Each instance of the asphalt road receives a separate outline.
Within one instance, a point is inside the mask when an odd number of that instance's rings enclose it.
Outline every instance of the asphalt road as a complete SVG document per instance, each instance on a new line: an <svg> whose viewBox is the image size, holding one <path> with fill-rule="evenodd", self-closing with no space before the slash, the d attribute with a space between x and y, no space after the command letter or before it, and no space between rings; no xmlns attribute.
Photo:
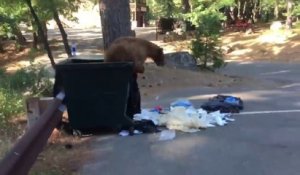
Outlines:
<svg viewBox="0 0 300 175"><path fill-rule="evenodd" d="M196 108L210 97L216 94L230 94L242 97L245 104L245 112L257 111L257 114L247 115L235 115L236 121L227 126L212 128L192 134L188 133L176 132L176 139L169 141L158 141L159 134L146 134L130 137L121 137L114 135L96 136L90 147L93 157L80 169L80 174L89 175L107 174L112 175L165 175L169 174L180 175L298 175L300 171L300 119L299 112L291 112L276 113L285 110L291 110L300 109L300 79L299 75L300 71L298 64L252 63L231 63L220 72L232 75L239 75L257 78L270 86L253 88L245 87L217 88L205 88L201 87L184 89L162 95L157 101L142 103L146 107L150 107L154 104L158 103L166 106L178 98L189 98ZM270 111L265 114L260 111Z"/></svg>

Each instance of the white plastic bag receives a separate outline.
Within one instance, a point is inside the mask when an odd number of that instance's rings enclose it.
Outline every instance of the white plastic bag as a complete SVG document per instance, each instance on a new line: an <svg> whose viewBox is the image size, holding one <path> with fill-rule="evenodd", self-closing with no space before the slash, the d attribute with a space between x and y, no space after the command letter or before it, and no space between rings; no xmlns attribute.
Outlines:
<svg viewBox="0 0 300 175"><path fill-rule="evenodd" d="M198 114L197 113L193 114L194 113L187 114L186 109L185 107L179 106L180 107L175 107L168 113L164 115L161 115L161 116L158 121L160 126L165 126L169 129L174 130L178 130L186 132L194 132L199 131L199 128L206 128L206 123L205 123L200 119Z"/></svg>
<svg viewBox="0 0 300 175"><path fill-rule="evenodd" d="M176 136L176 134L175 130L165 130L161 131L159 139L159 141L173 140Z"/></svg>
<svg viewBox="0 0 300 175"><path fill-rule="evenodd" d="M156 125L158 125L158 119L160 115L158 112L151 112L145 109L142 109L141 113L139 114L134 114L133 120L138 121L145 120L149 120L154 121L152 122Z"/></svg>

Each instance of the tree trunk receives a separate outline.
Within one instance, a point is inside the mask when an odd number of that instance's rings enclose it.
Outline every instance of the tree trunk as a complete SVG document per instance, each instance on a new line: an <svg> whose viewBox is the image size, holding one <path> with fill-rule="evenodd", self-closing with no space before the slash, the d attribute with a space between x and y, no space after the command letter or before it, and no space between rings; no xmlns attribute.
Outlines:
<svg viewBox="0 0 300 175"><path fill-rule="evenodd" d="M247 1L244 3L243 14L243 18L246 20L248 20L252 18L252 10L253 8L251 2Z"/></svg>
<svg viewBox="0 0 300 175"><path fill-rule="evenodd" d="M48 40L47 29L46 21L40 21L42 27L44 38L45 36L46 40ZM37 35L38 37L38 41L39 43L43 43L42 35L41 37L39 30L37 34L39 35Z"/></svg>
<svg viewBox="0 0 300 175"><path fill-rule="evenodd" d="M129 0L100 0L99 2L99 6L101 18L102 30L104 49L107 49L112 42L116 39L120 37L127 36L133 36L133 32L131 31L130 12L129 4Z"/></svg>
<svg viewBox="0 0 300 175"><path fill-rule="evenodd" d="M258 20L259 18L260 20L259 8L260 0L256 0L254 3L254 7L252 11L253 12L252 17L253 15L253 19L256 23Z"/></svg>
<svg viewBox="0 0 300 175"><path fill-rule="evenodd" d="M43 34L48 41L48 32L47 25L47 21L41 21L41 25L42 23L41 27L42 25Z"/></svg>
<svg viewBox="0 0 300 175"><path fill-rule="evenodd" d="M245 15L243 14L244 10L245 0L239 0L238 9L238 18L241 18Z"/></svg>
<svg viewBox="0 0 300 175"><path fill-rule="evenodd" d="M287 12L286 25L288 29L291 29L292 25L292 12L293 4L293 0L287 0Z"/></svg>
<svg viewBox="0 0 300 175"><path fill-rule="evenodd" d="M261 12L263 12L262 9L262 2L259 2L258 7L258 13L260 17L261 20L262 18L263 13Z"/></svg>
<svg viewBox="0 0 300 175"><path fill-rule="evenodd" d="M65 50L68 56L68 57L72 57L71 51L68 40L67 35L67 33L65 31L60 19L56 8L53 6L52 10L53 14L53 17L56 22L57 25L59 29L63 40L63 45L64 43Z"/></svg>
<svg viewBox="0 0 300 175"><path fill-rule="evenodd" d="M293 5L293 0L287 0L287 12L288 14L286 15L291 16L291 13Z"/></svg>
<svg viewBox="0 0 300 175"><path fill-rule="evenodd" d="M274 9L274 15L276 19L279 19L279 0L275 0Z"/></svg>
<svg viewBox="0 0 300 175"><path fill-rule="evenodd" d="M232 24L234 20L232 16L231 15L231 9L227 7L225 7L224 12L224 13L226 17L227 24Z"/></svg>
<svg viewBox="0 0 300 175"><path fill-rule="evenodd" d="M17 41L20 45L24 45L26 44L26 40L21 31L19 27L15 24L11 24L12 29L12 33L17 37Z"/></svg>
<svg viewBox="0 0 300 175"><path fill-rule="evenodd" d="M232 19L234 19L235 23L238 19L238 11L239 11L237 7L234 7L232 10Z"/></svg>
<svg viewBox="0 0 300 175"><path fill-rule="evenodd" d="M51 63L52 67L55 68L55 63L50 47L46 37L44 34L44 31L41 23L32 5L31 0L25 0L25 1L28 6L33 17L38 28L38 32L43 42L45 50L46 50Z"/></svg>
<svg viewBox="0 0 300 175"><path fill-rule="evenodd" d="M181 0L182 6L182 11L184 14L190 12L191 8L189 0Z"/></svg>
<svg viewBox="0 0 300 175"><path fill-rule="evenodd" d="M31 20L32 31L32 35L33 39L32 48L36 49L40 48L38 47L39 45L39 40L37 32L37 28L35 23L34 20Z"/></svg>
<svg viewBox="0 0 300 175"><path fill-rule="evenodd" d="M38 49L38 37L36 32L33 32L33 41L32 48L37 49Z"/></svg>
<svg viewBox="0 0 300 175"><path fill-rule="evenodd" d="M1 38L0 39L0 53L3 53L4 51L3 44Z"/></svg>

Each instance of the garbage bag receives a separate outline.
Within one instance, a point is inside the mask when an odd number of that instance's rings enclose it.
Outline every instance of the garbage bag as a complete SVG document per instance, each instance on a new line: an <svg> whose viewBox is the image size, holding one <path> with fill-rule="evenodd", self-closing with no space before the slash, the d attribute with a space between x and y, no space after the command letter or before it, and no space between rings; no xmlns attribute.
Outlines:
<svg viewBox="0 0 300 175"><path fill-rule="evenodd" d="M209 100L209 101L203 104L201 107L202 108L207 111L210 112L219 111L222 113L239 113L241 109L242 111L244 107L243 105L243 101L240 98L231 96L219 95L218 95L210 99Z"/></svg>
<svg viewBox="0 0 300 175"><path fill-rule="evenodd" d="M160 127L161 126L166 126L168 129L173 130L179 130L185 132L194 132L199 131L199 128L205 128L207 127L207 123L206 123L200 119L199 114L195 113L196 114L190 113L189 115L186 111L186 108L182 106L177 106L179 107L175 107L168 113L163 115L158 119Z"/></svg>

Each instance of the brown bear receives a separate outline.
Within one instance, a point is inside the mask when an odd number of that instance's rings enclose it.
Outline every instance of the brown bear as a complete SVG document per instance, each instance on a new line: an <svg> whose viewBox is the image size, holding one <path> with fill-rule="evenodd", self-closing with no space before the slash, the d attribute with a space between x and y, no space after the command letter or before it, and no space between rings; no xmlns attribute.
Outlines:
<svg viewBox="0 0 300 175"><path fill-rule="evenodd" d="M136 73L144 73L144 64L146 59L149 58L153 59L154 62L159 66L163 66L164 64L164 58L163 49L153 43L143 39L131 37L122 37L120 38L115 40L106 51L105 54L105 61L108 62L132 61L134 64L134 69Z"/></svg>
<svg viewBox="0 0 300 175"><path fill-rule="evenodd" d="M164 66L164 58L163 49L153 43L143 39L131 37L122 37L115 40L105 52L105 62L124 62L128 61L133 62L134 66L134 73L130 81L129 92L127 104L127 109L126 113L128 117L133 118L133 115L137 113L141 113L141 98L139 89L137 81L137 73L144 73L145 67L144 69L144 64L147 58L151 58L159 66Z"/></svg>

